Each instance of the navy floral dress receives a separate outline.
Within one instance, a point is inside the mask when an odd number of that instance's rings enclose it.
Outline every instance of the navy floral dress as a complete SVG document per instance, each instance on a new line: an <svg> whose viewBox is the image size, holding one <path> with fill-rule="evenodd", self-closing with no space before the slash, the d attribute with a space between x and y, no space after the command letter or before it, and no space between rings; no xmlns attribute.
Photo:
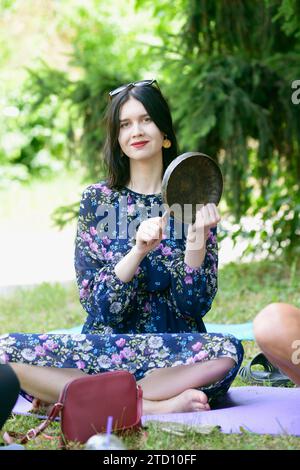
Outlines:
<svg viewBox="0 0 300 470"><path fill-rule="evenodd" d="M190 268L184 261L187 225L180 223L170 215L163 239L158 247L144 257L131 281L125 283L118 278L114 270L117 263L128 253L135 243L135 233L143 219L161 216L164 210L161 193L145 195L130 190L125 187L121 190L111 190L104 181L87 187L82 196L75 246L75 267L80 301L88 315L81 334L34 334L13 333L0 336L0 362L21 362L34 365L64 368L77 368L89 374L99 373L110 370L128 370L139 380L156 368L171 367L216 359L220 357L231 357L235 364L223 380L202 388L211 400L225 393L236 375L243 359L243 349L241 343L231 335L224 335L216 333L206 333L203 317L209 310L217 290L217 265L218 261L216 231L212 229L206 243L206 256L201 268Z"/></svg>

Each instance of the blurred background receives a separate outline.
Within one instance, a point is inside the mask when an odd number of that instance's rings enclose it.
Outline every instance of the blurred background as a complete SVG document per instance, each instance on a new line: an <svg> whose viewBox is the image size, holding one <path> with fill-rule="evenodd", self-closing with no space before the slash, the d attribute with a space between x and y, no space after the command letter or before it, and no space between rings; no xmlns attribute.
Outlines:
<svg viewBox="0 0 300 470"><path fill-rule="evenodd" d="M171 107L181 153L194 150L203 152L215 158L221 167L225 183L221 209L222 216L220 261L221 265L233 260L237 262L264 258L286 260L289 265L297 266L299 259L300 213L300 96L296 81L300 79L300 3L296 0L118 0L111 2L101 0L0 0L0 241L0 285L4 290L10 286L35 284L45 281L68 281L74 279L73 256L77 214L82 191L87 185L104 178L101 153L105 135L103 117L109 91L121 84L141 79L156 78Z"/></svg>

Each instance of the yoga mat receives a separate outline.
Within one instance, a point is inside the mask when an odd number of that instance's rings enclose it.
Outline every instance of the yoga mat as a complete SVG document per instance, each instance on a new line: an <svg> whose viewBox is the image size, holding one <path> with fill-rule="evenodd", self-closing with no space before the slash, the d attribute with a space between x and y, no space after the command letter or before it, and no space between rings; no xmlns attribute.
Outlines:
<svg viewBox="0 0 300 470"><path fill-rule="evenodd" d="M155 415L146 415L142 417L142 423L145 424L152 420L164 422L179 422L185 424L194 426L206 424L207 425L219 425L222 432L226 434L235 433L240 433L244 430L258 434L272 434L270 435L282 434L300 436L300 388L291 388L251 386L252 387L232 387L217 408L207 412L176 413Z"/></svg>
<svg viewBox="0 0 300 470"><path fill-rule="evenodd" d="M19 395L16 403L12 411L12 413L19 415L29 416L34 417L41 419L45 419L48 417L47 416L36 413L31 413L30 411L32 407L32 403L24 398L22 395ZM55 418L56 421L59 421L59 418Z"/></svg>
<svg viewBox="0 0 300 470"><path fill-rule="evenodd" d="M235 433L239 434L244 430L258 434L283 434L300 436L300 388L295 388L250 386L248 387L232 387L225 397L222 400L213 410L204 412L173 413L154 415L146 415L142 417L142 423L146 425L147 421L174 422L195 426L204 424L209 425L220 426L223 433L228 434ZM32 404L20 395L13 410L14 414L30 415L29 411ZM45 418L45 417L34 414L34 416Z"/></svg>
<svg viewBox="0 0 300 470"><path fill-rule="evenodd" d="M59 329L50 331L47 333L60 334L76 334L81 333L81 332L83 325L79 325L69 329Z"/></svg>
<svg viewBox="0 0 300 470"><path fill-rule="evenodd" d="M205 323L206 328L209 333L220 333L224 334L229 333L233 335L237 338L241 340L254 340L253 329L252 321L247 323L237 324L223 324L209 323ZM75 334L80 333L83 325L79 325L70 329L60 329L51 331L48 333L65 334Z"/></svg>
<svg viewBox="0 0 300 470"><path fill-rule="evenodd" d="M253 322L246 322L248 323L236 324L225 324L209 323L205 323L206 328L208 333L220 333L224 334L229 333L236 337L237 339L242 340L254 340L253 327Z"/></svg>

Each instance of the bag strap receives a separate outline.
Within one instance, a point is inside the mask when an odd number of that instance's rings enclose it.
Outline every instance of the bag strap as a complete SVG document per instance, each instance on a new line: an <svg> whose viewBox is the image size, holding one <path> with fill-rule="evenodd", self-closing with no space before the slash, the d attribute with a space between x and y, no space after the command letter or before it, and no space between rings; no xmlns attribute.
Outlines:
<svg viewBox="0 0 300 470"><path fill-rule="evenodd" d="M50 423L54 421L61 411L65 405L61 402L57 402L51 409L47 419L43 421L40 425L35 428L29 429L26 434L11 432L5 432L3 435L3 440L8 444L14 443L16 439L20 439L19 444L25 444L29 441L34 439L40 434L48 427ZM142 402L143 392L141 386L137 385L137 420L135 425L139 425L141 420L142 414Z"/></svg>
<svg viewBox="0 0 300 470"><path fill-rule="evenodd" d="M137 422L139 423L141 419L142 415L142 408L143 400L142 402L143 392L142 388L139 384L137 387Z"/></svg>
<svg viewBox="0 0 300 470"><path fill-rule="evenodd" d="M50 411L50 412L46 420L42 422L38 427L29 429L26 434L17 433L11 432L5 432L3 435L3 440L8 444L15 442L15 438L20 439L20 444L25 444L29 441L34 439L47 428L50 423L54 421L54 419L58 416L64 406L62 402L57 402L59 403L54 404Z"/></svg>

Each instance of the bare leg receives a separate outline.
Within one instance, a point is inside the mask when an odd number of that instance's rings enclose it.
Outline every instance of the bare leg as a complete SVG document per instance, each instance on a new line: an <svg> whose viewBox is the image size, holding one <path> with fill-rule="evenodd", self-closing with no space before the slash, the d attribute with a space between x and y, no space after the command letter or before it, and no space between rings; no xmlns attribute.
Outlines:
<svg viewBox="0 0 300 470"><path fill-rule="evenodd" d="M137 383L142 386L144 399L143 406L143 414L149 414L209 410L207 396L202 391L196 390L196 388L217 382L223 378L234 365L233 359L225 357L205 362L167 368L156 369Z"/></svg>
<svg viewBox="0 0 300 470"><path fill-rule="evenodd" d="M67 383L76 378L81 377L85 374L77 369L67 368L63 369L51 367L42 367L19 363L10 363L18 378L22 389L27 393L37 398L45 403L54 403L57 401L62 390Z"/></svg>
<svg viewBox="0 0 300 470"><path fill-rule="evenodd" d="M224 357L219 359L206 362L168 368L157 369L137 383L142 387L144 396L143 405L143 413L145 414L178 412L182 411L205 410L209 410L208 400L205 394L195 388L207 385L221 380L234 365L233 359ZM63 369L47 367L41 367L18 363L10 363L18 377L23 390L45 403L55 403L58 399L61 392L66 383L73 379L80 377L85 373L77 369Z"/></svg>
<svg viewBox="0 0 300 470"><path fill-rule="evenodd" d="M185 390L191 388L196 388L214 383L223 378L229 370L233 367L234 363L233 359L224 357L217 359L204 362L159 369L155 369L148 375L138 382L142 387L144 398L150 400L164 400L176 396Z"/></svg>
<svg viewBox="0 0 300 470"><path fill-rule="evenodd" d="M282 370L285 374L289 376L294 383L300 385L300 309L288 304L280 303L275 303L269 305L258 314L254 321L254 334L258 345L271 362Z"/></svg>

